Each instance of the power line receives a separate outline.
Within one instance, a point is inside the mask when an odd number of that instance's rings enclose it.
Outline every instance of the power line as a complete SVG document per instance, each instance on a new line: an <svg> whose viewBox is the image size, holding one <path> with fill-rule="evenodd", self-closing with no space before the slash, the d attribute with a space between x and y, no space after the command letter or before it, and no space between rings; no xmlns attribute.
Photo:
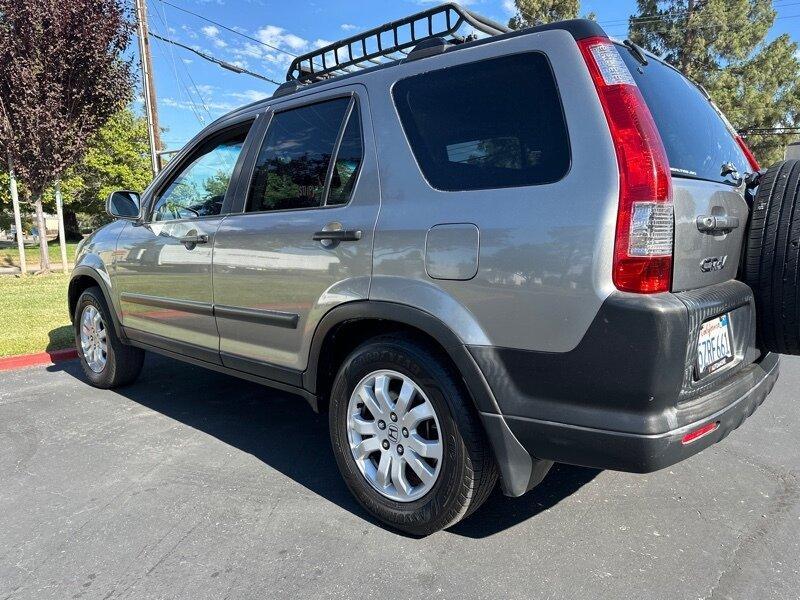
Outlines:
<svg viewBox="0 0 800 600"><path fill-rule="evenodd" d="M270 78L263 75L215 57L211 55L175 40L150 32L149 35L164 42L171 44L189 51L206 60L233 72L241 74L246 74L277 85L281 85L280 83Z"/></svg>
<svg viewBox="0 0 800 600"><path fill-rule="evenodd" d="M598 21L599 24L612 26L617 25L625 25L632 24L637 25L651 21L660 21L658 20L670 21L682 17L691 13L687 10L683 10L657 15L652 15L632 16L627 19L623 19L604 21ZM780 0L776 0L774 6L781 8L800 5L800 2L792 1L786 4L779 4ZM693 12L700 14L699 10L695 9Z"/></svg>
<svg viewBox="0 0 800 600"><path fill-rule="evenodd" d="M766 136L770 135L781 136L787 135L792 136L800 134L800 127L776 127L774 128L749 128L738 131L741 135L753 135Z"/></svg>
<svg viewBox="0 0 800 600"><path fill-rule="evenodd" d="M296 58L298 55L274 45L270 44L259 39L246 34L232 27L223 24L209 18L199 13L190 10L166 0L157 0L160 2L185 13L193 16L216 26L227 31L264 46L276 51L283 53Z"/></svg>
<svg viewBox="0 0 800 600"><path fill-rule="evenodd" d="M182 68L192 87L200 104L209 118L213 119L213 115L205 99L185 62L181 61ZM182 80L188 98L193 111L201 124L205 125L205 119L199 109L196 108L188 85ZM169 32L170 30L166 20L166 15L162 5L162 20L165 26L166 31Z"/></svg>
<svg viewBox="0 0 800 600"><path fill-rule="evenodd" d="M176 81L185 90L187 101L192 112L201 125L205 125L205 120L196 106L189 88L184 79L179 75L174 52L172 46L158 40L159 44L159 49L163 51L164 48L169 48L169 52ZM200 101L209 117L212 116L204 100L192 78L185 63L181 62L183 68L193 85ZM156 8L155 12L162 23L166 31L170 30L165 14L163 14ZM180 86L178 89L180 99Z"/></svg>
<svg viewBox="0 0 800 600"><path fill-rule="evenodd" d="M185 92L187 104L192 113L201 125L205 125L205 120L200 110L196 105L188 86L174 67L175 80L178 85L179 100L182 101L181 86ZM168 45L158 40L156 46L165 59L167 59L165 49Z"/></svg>
<svg viewBox="0 0 800 600"><path fill-rule="evenodd" d="M670 25L668 29L651 30L651 32L665 32L670 29L679 28L684 30L707 29L719 27L721 25L702 25L688 26L675 24L674 21L682 16L689 14L689 10L685 10L672 13L659 15L644 15L640 17L631 16L629 19L624 19L604 21L597 21L598 24L612 29L617 29L623 27L628 30L632 24L633 27L661 22L662 21ZM517 14L526 19L529 23L533 23L537 20L531 14L518 9ZM800 5L800 2L792 1L788 3L777 5L778 8L783 8ZM774 21L791 18L795 18L800 17L800 15L789 15L787 16L776 16ZM159 0L163 2L167 0Z"/></svg>
<svg viewBox="0 0 800 600"><path fill-rule="evenodd" d="M668 18L656 18L652 23L655 24L660 20L664 20L664 27L656 29L649 29L648 32L653 33L664 33L673 30L686 31L690 31L710 29L718 29L724 26L721 24L711 24L681 25L673 22ZM651 23L642 21L635 21L627 26L623 23L616 25L612 25L607 28L614 29L620 29L625 28L625 31L630 31L632 24L633 28L651 25ZM774 21L797 18L800 17L800 13L795 15L788 15L775 17ZM740 25L739 29L749 27L750 23Z"/></svg>

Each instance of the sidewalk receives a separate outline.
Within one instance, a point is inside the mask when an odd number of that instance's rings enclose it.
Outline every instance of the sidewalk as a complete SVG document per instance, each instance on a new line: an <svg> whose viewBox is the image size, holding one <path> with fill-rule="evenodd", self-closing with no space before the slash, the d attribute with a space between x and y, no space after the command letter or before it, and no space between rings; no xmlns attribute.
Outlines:
<svg viewBox="0 0 800 600"><path fill-rule="evenodd" d="M20 268L17 266L2 266L0 269L0 275L15 275L20 274ZM29 263L26 265L28 274L34 273L40 270L41 267L39 263ZM53 272L62 272L62 266L60 261L55 263L51 262L50 270ZM68 261L68 271L71 271L74 267L74 263Z"/></svg>

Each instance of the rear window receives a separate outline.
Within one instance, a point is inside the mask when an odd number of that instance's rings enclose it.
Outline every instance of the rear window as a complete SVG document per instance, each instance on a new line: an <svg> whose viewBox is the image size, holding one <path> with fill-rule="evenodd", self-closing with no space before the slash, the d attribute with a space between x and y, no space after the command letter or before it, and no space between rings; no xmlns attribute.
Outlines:
<svg viewBox="0 0 800 600"><path fill-rule="evenodd" d="M471 190L545 184L560 180L569 170L570 156L567 130L555 81L546 57L540 53L526 53L477 62L421 74L397 82L392 91L401 121L415 157L426 179L435 188L448 191Z"/></svg>
<svg viewBox="0 0 800 600"><path fill-rule="evenodd" d="M731 162L742 175L750 169L746 159L725 123L709 101L696 86L674 69L657 60L650 59L646 66L640 64L625 46L617 47L632 74L652 114L661 135L668 157L673 176L693 177L718 182L735 183L730 176L723 177L721 173L723 164Z"/></svg>

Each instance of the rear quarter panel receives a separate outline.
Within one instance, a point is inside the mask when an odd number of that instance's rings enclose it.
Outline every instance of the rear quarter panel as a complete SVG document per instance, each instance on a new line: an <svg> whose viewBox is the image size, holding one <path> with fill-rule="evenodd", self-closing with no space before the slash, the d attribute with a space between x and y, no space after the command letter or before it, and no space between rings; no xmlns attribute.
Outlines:
<svg viewBox="0 0 800 600"><path fill-rule="evenodd" d="M576 347L604 300L613 290L610 274L618 195L618 169L610 134L592 82L573 37L565 31L546 31L471 47L377 71L369 81L379 159L383 202L375 234L374 269L370 299L410 303L436 316L452 328L464 343L545 351L564 352ZM399 79L423 72L512 53L535 51L543 51L550 60L561 94L571 147L571 169L559 182L540 186L446 193L432 188L423 178L402 128L391 95L391 86ZM425 270L425 236L432 226L450 223L472 223L479 228L478 274L468 281L433 280ZM513 86L511 81L497 84Z"/></svg>

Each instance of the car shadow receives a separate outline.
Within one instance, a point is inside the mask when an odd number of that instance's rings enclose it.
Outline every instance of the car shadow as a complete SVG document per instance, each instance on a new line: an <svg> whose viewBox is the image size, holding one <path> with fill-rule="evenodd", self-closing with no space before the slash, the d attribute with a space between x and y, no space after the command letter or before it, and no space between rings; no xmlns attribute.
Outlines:
<svg viewBox="0 0 800 600"><path fill-rule="evenodd" d="M148 353L143 372L135 384L114 391L126 398L212 436L255 457L306 488L367 521L380 526L352 497L339 474L329 442L327 416L316 414L301 397L167 358ZM521 498L506 498L497 489L475 514L448 530L452 534L474 538L489 537L533 517L553 506L593 479L599 471L556 464L542 484ZM65 372L85 382L80 365L76 360L51 365L48 370Z"/></svg>
<svg viewBox="0 0 800 600"><path fill-rule="evenodd" d="M542 482L532 490L521 497L511 498L503 495L498 485L482 507L469 517L449 529L450 533L471 538L482 538L489 537L526 521L553 507L591 481L601 472L601 470L556 463Z"/></svg>
<svg viewBox="0 0 800 600"><path fill-rule="evenodd" d="M74 347L75 342L74 331L72 325L65 325L53 329L47 333L49 340L45 350L49 352Z"/></svg>

